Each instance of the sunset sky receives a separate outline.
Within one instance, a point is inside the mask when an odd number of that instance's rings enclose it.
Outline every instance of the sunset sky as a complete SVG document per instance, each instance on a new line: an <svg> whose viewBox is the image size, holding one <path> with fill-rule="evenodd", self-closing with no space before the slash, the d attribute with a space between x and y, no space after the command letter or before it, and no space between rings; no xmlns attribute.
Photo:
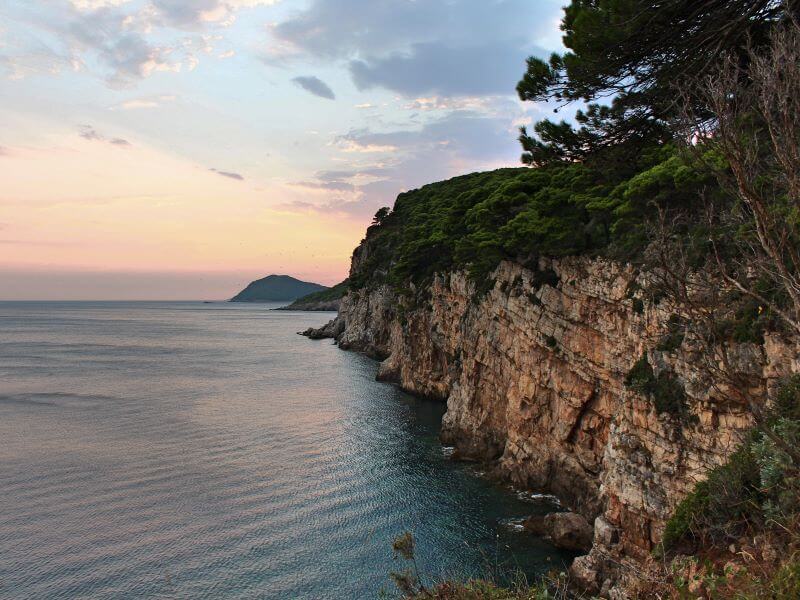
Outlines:
<svg viewBox="0 0 800 600"><path fill-rule="evenodd" d="M399 192L454 175L518 163L517 127L543 117L548 108L519 102L513 92L529 54L544 55L559 48L560 0L5 0L0 9L0 299L221 299L231 296L248 281L274 272L332 285L345 277L351 252L377 208L391 204Z"/></svg>

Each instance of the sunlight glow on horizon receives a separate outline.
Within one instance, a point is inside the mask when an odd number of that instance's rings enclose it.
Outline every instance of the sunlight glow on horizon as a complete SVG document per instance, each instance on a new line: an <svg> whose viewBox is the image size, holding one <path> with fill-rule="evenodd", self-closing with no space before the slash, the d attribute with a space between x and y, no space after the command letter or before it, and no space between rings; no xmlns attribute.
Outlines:
<svg viewBox="0 0 800 600"><path fill-rule="evenodd" d="M545 0L533 7L525 0L499 0L491 5L475 0L431 0L425 3L373 3L366 0L209 0L201 5L189 0L11 0L0 7L0 105L4 124L0 140L0 299L192 299L225 299L251 280L276 272L332 286L346 277L352 252L377 208L391 204L400 192L462 173L518 165L517 127L545 109L516 99L514 87L529 54L545 55L557 42L560 1Z"/></svg>
<svg viewBox="0 0 800 600"><path fill-rule="evenodd" d="M288 269L331 285L345 278L350 254L363 230L362 221L337 219L321 214L282 209L271 197L279 197L283 201L297 193L286 186L257 184L228 177L138 144L118 145L77 138L55 137L44 147L6 148L0 167L4 201L0 206L1 270L22 268L95 272L179 271L192 272L269 272ZM6 288L3 297L16 294ZM4 224L14 223L13 232Z"/></svg>

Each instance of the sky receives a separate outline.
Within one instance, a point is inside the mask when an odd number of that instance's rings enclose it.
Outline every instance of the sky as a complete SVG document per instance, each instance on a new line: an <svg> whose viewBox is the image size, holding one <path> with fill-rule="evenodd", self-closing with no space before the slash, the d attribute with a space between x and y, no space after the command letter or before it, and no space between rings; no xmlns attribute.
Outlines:
<svg viewBox="0 0 800 600"><path fill-rule="evenodd" d="M519 101L513 91L530 55L545 56L560 48L559 21L563 0L3 0L0 11L0 299L225 299L253 279L280 272L331 286L346 277L350 255L378 207L390 206L398 193L459 174L519 164L518 127L546 116L548 107Z"/></svg>

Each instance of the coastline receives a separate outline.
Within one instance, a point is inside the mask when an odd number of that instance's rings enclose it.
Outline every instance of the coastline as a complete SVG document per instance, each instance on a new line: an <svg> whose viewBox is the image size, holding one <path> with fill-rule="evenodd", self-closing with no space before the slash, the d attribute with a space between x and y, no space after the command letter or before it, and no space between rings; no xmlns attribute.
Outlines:
<svg viewBox="0 0 800 600"><path fill-rule="evenodd" d="M474 286L462 272L436 276L427 292L430 301L410 308L386 286L347 295L335 320L302 333L312 339L333 338L341 349L359 351L381 360L376 379L393 382L409 393L448 402L440 438L460 457L485 462L497 476L519 488L554 494L592 525L592 551L574 561L571 573L584 589L598 591L624 582L627 573L618 566L629 561L647 561L675 507L712 466L722 464L752 422L743 406L710 404L705 397L709 385L688 349L654 350L665 334L673 308L629 293L646 275L628 266L600 259L574 258L548 261L544 266L558 277L542 285L534 272L513 263L503 263L493 275L494 287L476 302ZM695 417L687 423L657 411L649 400L624 385L627 373L643 354L662 369L674 369L686 383L687 401ZM793 364L781 339L767 335L763 349L744 344L737 350L743 365L761 381L763 398Z"/></svg>

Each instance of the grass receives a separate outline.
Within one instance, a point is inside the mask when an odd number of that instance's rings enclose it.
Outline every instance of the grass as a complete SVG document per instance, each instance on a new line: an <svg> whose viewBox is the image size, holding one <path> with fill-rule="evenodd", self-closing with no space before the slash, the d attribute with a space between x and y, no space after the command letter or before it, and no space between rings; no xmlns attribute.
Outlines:
<svg viewBox="0 0 800 600"><path fill-rule="evenodd" d="M466 582L442 582L432 588L407 597L416 600L554 600L561 597L557 591L551 591L545 583L532 586L522 583L509 587L502 587L485 580L471 580Z"/></svg>
<svg viewBox="0 0 800 600"><path fill-rule="evenodd" d="M570 591L566 575L562 573L542 578L532 585L523 574L519 573L508 583L501 585L489 578L472 578L462 581L446 579L427 585L423 579L416 557L416 545L413 535L408 531L394 538L392 545L394 559L402 559L407 567L402 570L390 572L390 576L402 598L409 600L560 600L577 599L581 597ZM384 591L381 597L388 597Z"/></svg>

